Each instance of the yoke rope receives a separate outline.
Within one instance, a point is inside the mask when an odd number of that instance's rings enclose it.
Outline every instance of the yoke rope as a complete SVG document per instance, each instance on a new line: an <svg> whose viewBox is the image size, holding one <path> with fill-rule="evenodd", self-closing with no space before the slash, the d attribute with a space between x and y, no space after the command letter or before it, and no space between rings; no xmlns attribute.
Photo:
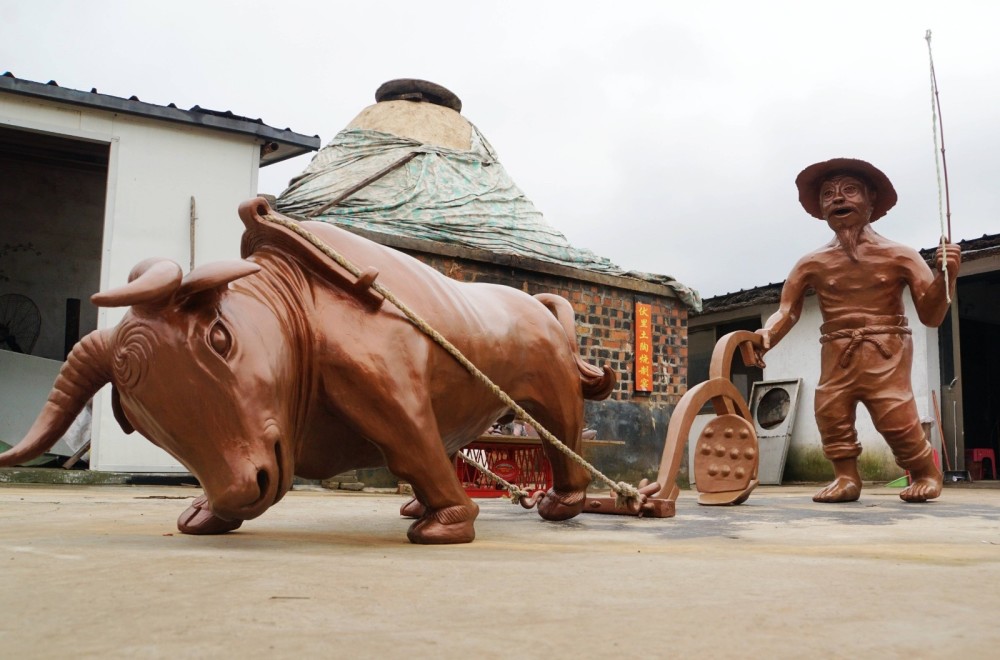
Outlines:
<svg viewBox="0 0 1000 660"><path fill-rule="evenodd" d="M520 503L527 508L531 508L536 502L531 493L506 480L505 479L474 459L466 453L460 451L457 455L461 459L501 485L510 495L514 503Z"/></svg>
<svg viewBox="0 0 1000 660"><path fill-rule="evenodd" d="M627 506L629 500L639 500L643 497L638 488L624 482L615 482L601 472L594 466L576 453L541 425L524 409L494 383L456 348L450 341L429 325L410 308L376 280L370 287L400 310L414 325L440 345L476 378L485 385L506 405L514 412L518 419L532 425L541 437L610 488L618 496L617 501L622 506ZM354 276L359 277L363 274L360 269L319 238L295 222L268 213L260 217L269 222L287 228L303 238ZM528 493L508 484L508 489L516 502ZM492 475L490 471L469 460L478 468ZM497 474L492 476L506 484Z"/></svg>

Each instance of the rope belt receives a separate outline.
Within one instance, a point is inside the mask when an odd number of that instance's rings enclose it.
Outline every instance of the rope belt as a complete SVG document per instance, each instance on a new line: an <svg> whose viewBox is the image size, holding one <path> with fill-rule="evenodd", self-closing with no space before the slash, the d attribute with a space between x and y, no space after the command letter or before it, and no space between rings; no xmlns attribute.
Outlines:
<svg viewBox="0 0 1000 660"><path fill-rule="evenodd" d="M847 367L858 347L864 342L868 342L874 345L883 357L887 359L892 357L892 353L875 335L907 335L912 334L912 329L906 326L894 325L877 325L858 328L847 328L821 335L820 343L824 344L839 339L851 339L842 353L838 364L843 368Z"/></svg>

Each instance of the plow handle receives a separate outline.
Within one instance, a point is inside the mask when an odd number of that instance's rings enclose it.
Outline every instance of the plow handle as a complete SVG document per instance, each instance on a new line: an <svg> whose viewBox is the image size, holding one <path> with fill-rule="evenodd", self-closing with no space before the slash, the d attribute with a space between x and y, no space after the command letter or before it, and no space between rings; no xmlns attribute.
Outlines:
<svg viewBox="0 0 1000 660"><path fill-rule="evenodd" d="M661 485L661 489L654 497L675 501L679 492L675 482L691 427L697 414L706 403L711 402L716 415L736 414L748 421L752 419L747 402L731 381L731 370L733 357L738 349L746 366L760 365L760 361L754 349L763 345L763 338L756 333L742 330L726 334L718 340L713 351L709 371L709 379L688 390L672 413L667 432L657 480Z"/></svg>
<svg viewBox="0 0 1000 660"><path fill-rule="evenodd" d="M760 361L754 349L763 346L763 338L755 332L740 330L726 334L717 341L713 351L709 371L709 379L720 378L731 381L731 369L733 356L738 347L745 366L761 366Z"/></svg>

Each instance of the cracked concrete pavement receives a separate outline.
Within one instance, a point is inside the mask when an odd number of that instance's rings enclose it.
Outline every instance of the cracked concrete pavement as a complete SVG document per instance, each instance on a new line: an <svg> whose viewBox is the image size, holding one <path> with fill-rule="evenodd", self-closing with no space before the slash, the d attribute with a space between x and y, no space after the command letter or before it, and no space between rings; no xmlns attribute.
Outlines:
<svg viewBox="0 0 1000 660"><path fill-rule="evenodd" d="M351 655L384 658L523 657L584 658L616 653L658 658L706 654L710 657L925 657L948 654L992 659L1000 650L1000 489L947 488L940 500L921 505L903 504L894 489L867 487L858 503L819 505L809 499L815 487L760 488L740 507L699 507L690 491L682 493L675 519L645 519L587 514L556 524L502 500L481 500L476 542L466 546L426 547L408 544L398 495L305 489L294 491L265 515L222 537L191 537L176 532L175 518L201 490L176 486L0 485L0 647L5 657L234 657L260 653L274 657Z"/></svg>

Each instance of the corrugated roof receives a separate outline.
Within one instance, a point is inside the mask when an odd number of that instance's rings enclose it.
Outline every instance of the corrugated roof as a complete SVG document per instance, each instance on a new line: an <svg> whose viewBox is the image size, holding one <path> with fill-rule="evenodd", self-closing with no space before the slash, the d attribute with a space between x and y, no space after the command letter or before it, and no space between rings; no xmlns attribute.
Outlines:
<svg viewBox="0 0 1000 660"><path fill-rule="evenodd" d="M967 262L976 260L998 254L1000 254L1000 234L986 235L985 233L981 238L960 240L958 243L962 250L962 261ZM921 249L920 254L925 260L929 262L933 259L938 246L936 245L929 248Z"/></svg>
<svg viewBox="0 0 1000 660"><path fill-rule="evenodd" d="M718 313L763 304L775 304L779 302L783 281L711 297L703 300L703 308L699 315ZM1000 234L994 234L975 239L960 240L958 244L962 249L963 263L995 255L1000 254ZM920 254L928 263L933 259L938 246L918 250Z"/></svg>
<svg viewBox="0 0 1000 660"><path fill-rule="evenodd" d="M779 302L782 287L784 282L778 282L707 298L702 300L702 311L698 314L691 314L702 316L708 314L717 313L763 304L773 304Z"/></svg>
<svg viewBox="0 0 1000 660"><path fill-rule="evenodd" d="M100 93L94 87L88 92L59 86L55 81L43 83L18 78L9 71L0 76L0 91L111 112L126 114L164 121L198 126L209 129L252 136L267 143L272 143L278 147L272 150L262 149L261 167L319 149L321 142L319 136L308 136L295 132L288 128L280 129L267 125L260 119L254 119L238 115L230 111L220 111L203 108L197 105L185 111L172 103L165 106L140 101L135 95L127 99Z"/></svg>

